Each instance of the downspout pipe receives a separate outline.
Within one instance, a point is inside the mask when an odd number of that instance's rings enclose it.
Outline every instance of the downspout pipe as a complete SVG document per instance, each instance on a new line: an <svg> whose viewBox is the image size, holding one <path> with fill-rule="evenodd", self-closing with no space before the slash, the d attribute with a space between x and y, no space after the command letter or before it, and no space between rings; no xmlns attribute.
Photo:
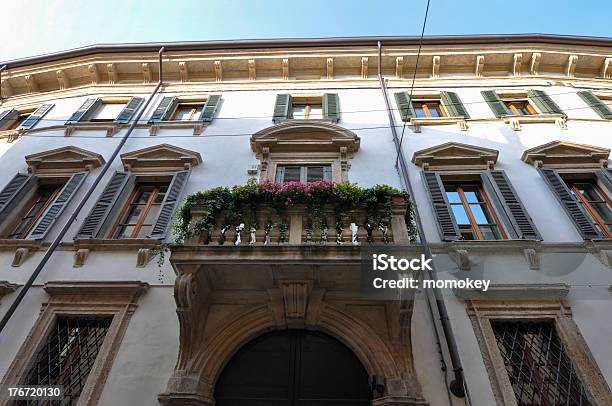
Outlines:
<svg viewBox="0 0 612 406"><path fill-rule="evenodd" d="M409 176L407 163L401 147L395 124L395 120L386 89L385 80L382 75L382 43L378 40L378 76L385 103L393 139L398 155L399 173L401 178L412 201L411 203L417 228L423 248L425 257L428 259L433 259L432 253L427 241L420 215L418 207L414 200L414 195ZM454 375L454 379L449 386L451 393L456 396L462 399L465 395L463 369L448 313L441 291L437 288L432 288L433 293L442 328L447 345ZM428 278L432 280L437 280L435 268L432 260L431 262L433 271L426 270Z"/></svg>
<svg viewBox="0 0 612 406"><path fill-rule="evenodd" d="M96 188L113 164L116 158L135 128L144 112L147 108L162 85L162 58L164 47L158 51L159 61L159 77L158 82L153 91L147 98L143 106L133 119L128 129L94 181L76 207L67 221L49 247L31 275L12 303L0 322L0 335L31 287L65 236L69 229L80 213L87 201L89 200Z"/></svg>

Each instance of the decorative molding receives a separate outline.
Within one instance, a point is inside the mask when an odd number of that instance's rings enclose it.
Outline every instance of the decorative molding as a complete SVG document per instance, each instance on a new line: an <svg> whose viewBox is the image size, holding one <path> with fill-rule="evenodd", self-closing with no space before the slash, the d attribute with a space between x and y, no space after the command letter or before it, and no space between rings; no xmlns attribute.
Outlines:
<svg viewBox="0 0 612 406"><path fill-rule="evenodd" d="M578 57L577 55L570 55L567 62L566 66L565 71L567 77L574 77L575 75L575 70L577 65Z"/></svg>
<svg viewBox="0 0 612 406"><path fill-rule="evenodd" d="M612 57L608 57L603 60L601 68L600 76L604 79L612 79Z"/></svg>
<svg viewBox="0 0 612 406"><path fill-rule="evenodd" d="M471 289L458 289L454 290L454 295L460 299L469 300L506 300L510 299L515 300L560 300L566 297L570 290L570 285L563 283L538 283L534 284L527 283L523 284L491 284L486 292L481 290Z"/></svg>
<svg viewBox="0 0 612 406"><path fill-rule="evenodd" d="M432 78L439 78L440 74L441 57L439 56L433 56L432 59Z"/></svg>
<svg viewBox="0 0 612 406"><path fill-rule="evenodd" d="M521 76L522 68L522 59L523 55L519 53L520 54L514 54L513 56L513 60L512 75L515 76Z"/></svg>
<svg viewBox="0 0 612 406"><path fill-rule="evenodd" d="M178 62L178 68L181 82L185 83L189 81L189 73L188 69L187 62L183 61L179 61L181 62Z"/></svg>
<svg viewBox="0 0 612 406"><path fill-rule="evenodd" d="M88 70L90 78L91 84L94 85L98 85L100 82L100 74L99 72L96 64L91 64L89 65L88 66Z"/></svg>
<svg viewBox="0 0 612 406"><path fill-rule="evenodd" d="M150 84L151 82L151 71L150 64L147 62L143 63L142 62L141 68L142 66L143 82L145 84Z"/></svg>
<svg viewBox="0 0 612 406"><path fill-rule="evenodd" d="M74 257L73 267L76 268L82 267L85 263L91 251L91 250L86 248L82 248L80 249L79 249L75 252Z"/></svg>
<svg viewBox="0 0 612 406"><path fill-rule="evenodd" d="M402 79L403 75L404 59L402 56L398 56L395 60L395 73L396 79Z"/></svg>
<svg viewBox="0 0 612 406"><path fill-rule="evenodd" d="M449 142L421 150L415 152L412 158L412 162L418 166L425 167L429 170L452 170L475 169L485 170L491 168L497 161L499 152L493 149L477 146L454 142Z"/></svg>
<svg viewBox="0 0 612 406"><path fill-rule="evenodd" d="M20 285L8 282L9 281L4 280L0 282L0 299L2 299L2 297L14 292Z"/></svg>
<svg viewBox="0 0 612 406"><path fill-rule="evenodd" d="M118 72L117 69L116 64L112 63L109 63L106 65L108 77L108 83L112 85L119 82Z"/></svg>
<svg viewBox="0 0 612 406"><path fill-rule="evenodd" d="M540 268L540 257L536 250L533 248L527 248L523 250L523 254L529 266L530 271L531 270L539 270Z"/></svg>
<svg viewBox="0 0 612 406"><path fill-rule="evenodd" d="M215 81L217 82L221 82L223 79L223 70L222 61L218 60L216 60L214 61Z"/></svg>
<svg viewBox="0 0 612 406"><path fill-rule="evenodd" d="M361 60L361 77L362 79L366 79L368 78L369 58L367 57L362 57Z"/></svg>
<svg viewBox="0 0 612 406"><path fill-rule="evenodd" d="M64 137L70 137L77 130L82 130L105 131L107 137L112 137L119 131L120 125L115 123L97 122L80 122L78 123L68 124L63 126L64 130Z"/></svg>
<svg viewBox="0 0 612 406"><path fill-rule="evenodd" d="M560 168L590 168L599 169L602 165L602 160L607 160L610 153L610 149L601 147L558 140L534 147L524 151L521 158L522 161L532 165L540 162L543 167Z"/></svg>
<svg viewBox="0 0 612 406"><path fill-rule="evenodd" d="M29 173L39 175L47 175L51 176L58 175L67 175L79 172L92 170L104 164L105 160L100 154L77 147L73 146L67 146L51 150L44 151L28 155L25 158Z"/></svg>
<svg viewBox="0 0 612 406"><path fill-rule="evenodd" d="M475 76L478 77L483 77L484 66L485 64L484 57L485 59L484 55L477 55L476 57Z"/></svg>
<svg viewBox="0 0 612 406"><path fill-rule="evenodd" d="M198 120L193 120L189 121L185 120L186 121L170 121L156 122L152 124L148 125L149 135L154 136L158 134L161 129L193 129L193 135L196 136L201 135L209 123Z"/></svg>
<svg viewBox="0 0 612 406"><path fill-rule="evenodd" d="M70 81L65 70L61 69L60 69L56 71L56 75L58 82L60 90L64 90L70 87Z"/></svg>
<svg viewBox="0 0 612 406"><path fill-rule="evenodd" d="M534 52L531 56L530 69L530 74L533 75L539 75L539 69L541 58L541 53Z"/></svg>
<svg viewBox="0 0 612 406"><path fill-rule="evenodd" d="M10 79L6 78L7 79L2 79L0 82L0 92L1 90L3 96L5 97L9 97L13 96L13 88L10 82Z"/></svg>
<svg viewBox="0 0 612 406"><path fill-rule="evenodd" d="M327 58L326 61L326 76L327 80L333 80L334 76L334 58Z"/></svg>
<svg viewBox="0 0 612 406"><path fill-rule="evenodd" d="M282 65L282 80L289 80L289 59L287 58L283 58L281 63Z"/></svg>
<svg viewBox="0 0 612 406"><path fill-rule="evenodd" d="M39 88L39 87L34 75L30 74L24 76L24 78L26 82L27 88L29 93L33 93L38 92Z"/></svg>
<svg viewBox="0 0 612 406"><path fill-rule="evenodd" d="M202 157L198 152L182 148L168 144L160 144L142 149L125 153L120 155L125 170L135 172L169 172L190 169L202 163Z"/></svg>
<svg viewBox="0 0 612 406"><path fill-rule="evenodd" d="M20 267L30 255L32 250L28 247L20 247L15 250L15 251L12 263L11 264L12 267Z"/></svg>
<svg viewBox="0 0 612 406"><path fill-rule="evenodd" d="M252 81L256 80L257 76L256 71L256 66L255 59L249 59L247 62L248 64L249 80Z"/></svg>
<svg viewBox="0 0 612 406"><path fill-rule="evenodd" d="M285 316L286 321L290 327L297 328L303 328L306 315L306 311L308 303L308 298L311 284L310 281L281 281L280 285L283 297Z"/></svg>

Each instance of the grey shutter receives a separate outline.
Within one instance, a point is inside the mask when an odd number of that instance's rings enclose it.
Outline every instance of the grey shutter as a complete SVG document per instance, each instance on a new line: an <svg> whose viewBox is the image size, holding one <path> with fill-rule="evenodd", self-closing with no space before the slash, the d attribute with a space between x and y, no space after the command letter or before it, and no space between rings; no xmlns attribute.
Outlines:
<svg viewBox="0 0 612 406"><path fill-rule="evenodd" d="M120 123L124 124L129 123L132 118L137 111L143 103L144 99L140 97L132 97L121 112L119 114L115 120L114 119L115 123Z"/></svg>
<svg viewBox="0 0 612 406"><path fill-rule="evenodd" d="M200 121L208 122L212 122L216 111L220 103L221 97L220 95L212 95L208 97L208 98L203 108L199 118Z"/></svg>
<svg viewBox="0 0 612 406"><path fill-rule="evenodd" d="M88 174L88 172L80 172L72 175L35 225L27 237L27 239L44 239L53 225L65 209L84 181Z"/></svg>
<svg viewBox="0 0 612 406"><path fill-rule="evenodd" d="M180 201L180 197L188 179L190 171L179 171L174 176L169 186L161 206L158 217L153 225L151 233L148 237L154 239L161 239L165 238L167 229L172 219L173 214Z"/></svg>
<svg viewBox="0 0 612 406"><path fill-rule="evenodd" d="M84 221L79 231L74 239L97 238L104 225L108 222L111 211L121 196L123 191L127 189L127 185L133 181L133 175L123 172L115 172L92 209Z"/></svg>
<svg viewBox="0 0 612 406"><path fill-rule="evenodd" d="M101 104L101 100L98 98L88 98L83 104L77 111L72 114L72 115L66 123L66 124L70 124L78 122L87 120L93 113Z"/></svg>
<svg viewBox="0 0 612 406"><path fill-rule="evenodd" d="M331 120L334 122L338 122L340 117L339 102L339 98L337 94L327 93L323 95L323 115L324 119Z"/></svg>
<svg viewBox="0 0 612 406"><path fill-rule="evenodd" d="M31 114L29 116L19 127L19 129L31 129L53 108L54 104L44 104L40 106Z"/></svg>
<svg viewBox="0 0 612 406"><path fill-rule="evenodd" d="M451 211L441 179L438 173L434 172L424 171L422 175L427 192L428 192L430 201L432 205L435 217L437 221L438 227L442 240L447 241L452 241L461 239L461 234Z"/></svg>
<svg viewBox="0 0 612 406"><path fill-rule="evenodd" d="M162 121L167 121L172 113L176 107L178 103L178 97L164 97L158 106L153 113L150 119L149 118L149 123L157 122Z"/></svg>
<svg viewBox="0 0 612 406"><path fill-rule="evenodd" d="M396 102L402 121L407 121L411 118L417 117L416 115L408 92L400 92L395 94L395 98Z"/></svg>
<svg viewBox="0 0 612 406"><path fill-rule="evenodd" d="M530 99L539 109L543 114L565 114L559 107L544 91L540 90L529 90L528 95Z"/></svg>
<svg viewBox="0 0 612 406"><path fill-rule="evenodd" d="M287 94L277 94L275 104L273 115L273 122L276 122L288 119L291 115L292 104L292 100L291 95Z"/></svg>
<svg viewBox="0 0 612 406"><path fill-rule="evenodd" d="M608 168L604 168L596 173L597 178L601 181L611 194L612 192L612 169Z"/></svg>
<svg viewBox="0 0 612 406"><path fill-rule="evenodd" d="M283 166L277 166L276 170L275 181L277 183L282 183L284 178L285 167Z"/></svg>
<svg viewBox="0 0 612 406"><path fill-rule="evenodd" d="M581 97L601 118L606 119L612 119L612 109L598 98L598 97L589 91L581 91L577 93L579 97Z"/></svg>
<svg viewBox="0 0 612 406"><path fill-rule="evenodd" d="M505 105L499 97L496 92L492 90L486 91L480 91L483 97L493 112L496 117L499 118L509 114L507 110Z"/></svg>
<svg viewBox="0 0 612 406"><path fill-rule="evenodd" d="M441 94L441 100L448 113L452 117L463 117L468 120L470 117L465 107L461 101L457 93L442 91Z"/></svg>
<svg viewBox="0 0 612 406"><path fill-rule="evenodd" d="M323 179L327 181L332 181L332 167L330 166L324 166L323 169Z"/></svg>
<svg viewBox="0 0 612 406"><path fill-rule="evenodd" d="M11 210L18 197L22 195L35 181L35 177L31 175L17 173L7 185L3 189L0 193L0 215L4 216Z"/></svg>
<svg viewBox="0 0 612 406"><path fill-rule="evenodd" d="M1 130L10 123L10 122L18 117L18 111L15 109L7 109L9 110L5 110L0 113L0 130Z"/></svg>
<svg viewBox="0 0 612 406"><path fill-rule="evenodd" d="M541 238L532 220L527 212L510 182L507 176L503 170L493 170L483 174L483 182L490 182L497 197L510 223L518 238L523 239L540 240Z"/></svg>
<svg viewBox="0 0 612 406"><path fill-rule="evenodd" d="M563 180L554 169L540 168L538 170L567 213L581 235L585 239L594 239L602 237L596 227L584 210L581 204L576 200Z"/></svg>

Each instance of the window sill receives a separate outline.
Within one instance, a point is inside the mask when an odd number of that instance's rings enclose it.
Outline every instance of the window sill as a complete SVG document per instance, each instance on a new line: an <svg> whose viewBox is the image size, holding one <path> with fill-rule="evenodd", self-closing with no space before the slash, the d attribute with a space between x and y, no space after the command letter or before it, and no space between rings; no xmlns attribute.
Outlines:
<svg viewBox="0 0 612 406"><path fill-rule="evenodd" d="M338 120L330 119L297 119L289 118L287 119L280 119L274 120L275 125L276 124L282 123L293 124L299 124L318 123L337 124Z"/></svg>
<svg viewBox="0 0 612 406"><path fill-rule="evenodd" d="M463 117L433 117L431 118L411 118L409 123L412 128L413 132L417 133L421 133L421 126L426 125L445 125L458 124L462 132L463 131L467 131L468 127L466 119Z"/></svg>
<svg viewBox="0 0 612 406"><path fill-rule="evenodd" d="M2 238L0 241L0 251L14 251L14 257L11 266L19 268L32 253L46 249L51 244L46 243L42 240L22 239L8 239Z"/></svg>
<svg viewBox="0 0 612 406"><path fill-rule="evenodd" d="M521 124L544 123L557 123L561 129L567 129L567 116L560 114L538 114L540 115L524 116L503 116L501 117L506 124L510 124L512 128L516 131L521 131Z"/></svg>
<svg viewBox="0 0 612 406"><path fill-rule="evenodd" d="M157 134L160 129L193 129L193 135L200 135L208 125L208 122L205 122L197 120L191 121L162 121L153 123L149 125L149 134L153 136Z"/></svg>
<svg viewBox="0 0 612 406"><path fill-rule="evenodd" d="M103 130L106 131L106 136L111 137L118 132L122 124L118 123L106 122L78 122L80 123L67 124L65 125L64 134L66 137L70 136L77 130L95 130L99 131Z"/></svg>

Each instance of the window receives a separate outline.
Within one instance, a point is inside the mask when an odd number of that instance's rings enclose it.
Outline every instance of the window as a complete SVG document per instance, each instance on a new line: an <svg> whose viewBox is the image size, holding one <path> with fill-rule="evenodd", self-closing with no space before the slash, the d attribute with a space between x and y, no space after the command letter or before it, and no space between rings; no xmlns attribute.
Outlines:
<svg viewBox="0 0 612 406"><path fill-rule="evenodd" d="M95 361L111 324L112 316L98 317L77 317L59 316L55 324L37 354L22 384L27 385L61 385L64 389L62 404L76 404Z"/></svg>
<svg viewBox="0 0 612 406"><path fill-rule="evenodd" d="M585 180L572 180L566 182L572 193L584 207L594 221L598 229L608 238L612 238L612 216L611 203L605 192L592 180L587 179Z"/></svg>
<svg viewBox="0 0 612 406"><path fill-rule="evenodd" d="M332 178L331 173L331 165L318 165L308 166L286 165L277 166L276 176L275 180L280 183L295 182L312 182L324 180L331 181Z"/></svg>
<svg viewBox="0 0 612 406"><path fill-rule="evenodd" d="M509 115L520 116L533 115L537 115L538 113L534 107L530 103L527 99L502 99L503 102Z"/></svg>
<svg viewBox="0 0 612 406"><path fill-rule="evenodd" d="M101 102L100 104L92 114L89 121L94 122L111 122L115 121L124 108L126 107L126 103Z"/></svg>
<svg viewBox="0 0 612 406"><path fill-rule="evenodd" d="M293 119L323 119L323 106L321 100L316 101L316 100L311 101L305 100L301 103L299 98L294 98L291 114Z"/></svg>
<svg viewBox="0 0 612 406"><path fill-rule="evenodd" d="M445 110L440 100L415 100L413 103L413 107L417 118L427 118L446 117L447 115Z"/></svg>
<svg viewBox="0 0 612 406"><path fill-rule="evenodd" d="M578 376L564 345L558 335L553 321L513 321L495 321L491 322L496 341L518 404L522 406L537 405L591 405L586 393L585 387Z"/></svg>
<svg viewBox="0 0 612 406"><path fill-rule="evenodd" d="M177 107L171 117L171 121L191 121L199 119L203 109L205 103L178 103Z"/></svg>
<svg viewBox="0 0 612 406"><path fill-rule="evenodd" d="M63 185L40 185L37 189L34 195L25 205L17 215L16 223L10 227L10 231L7 236L9 239L22 239L26 237L34 225L45 211L49 205L57 195Z"/></svg>
<svg viewBox="0 0 612 406"><path fill-rule="evenodd" d="M30 116L31 112L23 113L20 112L16 119L11 123L7 129L10 130L16 129L20 127L28 118Z"/></svg>
<svg viewBox="0 0 612 406"><path fill-rule="evenodd" d="M479 182L444 182L444 187L449 204L450 204L452 213L458 226L462 237L466 240L497 240L506 238L492 209L492 206L489 200Z"/></svg>
<svg viewBox="0 0 612 406"><path fill-rule="evenodd" d="M110 234L112 238L146 238L150 233L160 211L161 205L168 189L168 183L161 184L145 183L141 183L136 185L120 214L117 223Z"/></svg>

